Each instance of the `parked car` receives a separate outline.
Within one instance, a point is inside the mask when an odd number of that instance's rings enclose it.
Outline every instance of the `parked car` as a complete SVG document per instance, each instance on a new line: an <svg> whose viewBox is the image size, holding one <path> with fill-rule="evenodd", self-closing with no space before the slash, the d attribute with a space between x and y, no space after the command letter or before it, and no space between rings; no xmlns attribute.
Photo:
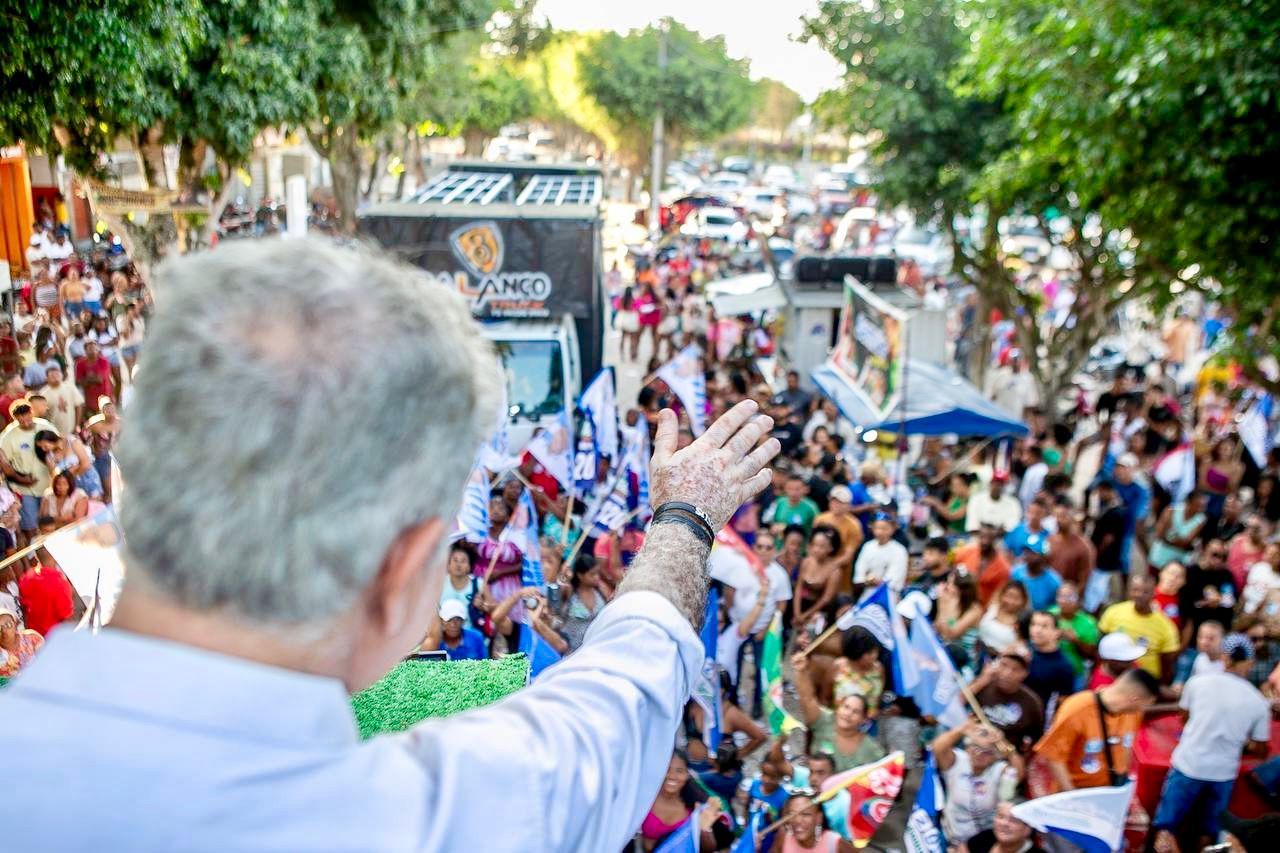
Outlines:
<svg viewBox="0 0 1280 853"><path fill-rule="evenodd" d="M750 175L753 170L754 165L750 158L739 156L731 156L725 158L721 164L721 170L736 173L746 176Z"/></svg>
<svg viewBox="0 0 1280 853"><path fill-rule="evenodd" d="M750 215L760 219L768 219L773 216L775 204L782 193L772 188L764 186L751 186L744 189L738 197L738 206L742 208Z"/></svg>
<svg viewBox="0 0 1280 853"><path fill-rule="evenodd" d="M891 243L891 250L900 258L910 258L919 265L922 273L925 277L946 275L950 270L953 260L953 251L949 243L943 235L935 230L913 226L908 226L898 230Z"/></svg>
<svg viewBox="0 0 1280 853"><path fill-rule="evenodd" d="M748 186L749 181L746 175L735 172L722 171L713 174L709 180L701 186L700 190L709 194L735 194L744 190Z"/></svg>
<svg viewBox="0 0 1280 853"><path fill-rule="evenodd" d="M695 238L740 243L746 239L749 232L749 227L732 208L706 206L689 214L681 228L681 233Z"/></svg>

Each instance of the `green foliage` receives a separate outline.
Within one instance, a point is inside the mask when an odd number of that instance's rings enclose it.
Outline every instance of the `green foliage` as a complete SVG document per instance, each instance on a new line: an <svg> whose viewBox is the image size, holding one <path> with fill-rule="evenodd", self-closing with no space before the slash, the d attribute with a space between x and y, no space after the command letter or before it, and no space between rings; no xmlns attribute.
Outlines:
<svg viewBox="0 0 1280 853"><path fill-rule="evenodd" d="M4 13L0 30L0 145L21 141L66 155L72 166L87 170L96 167L97 153L111 148L116 135L149 126L170 116L180 106L180 86L189 54L201 36L201 4L195 0L115 0L109 3L29 0Z"/></svg>
<svg viewBox="0 0 1280 853"><path fill-rule="evenodd" d="M1269 0L1235 3L1084 0L1067 7L1044 0L998 0L976 25L973 63L985 91L1005 93L1022 149L1032 158L1053 164L1083 202L1131 231L1140 259L1139 276L1162 292L1179 277L1192 286L1209 281L1239 325L1254 327L1254 343L1238 354L1247 368L1256 362L1257 349L1277 350L1277 291L1280 280L1277 236L1280 232L1280 179L1272 161L1280 147L1280 2Z"/></svg>
<svg viewBox="0 0 1280 853"><path fill-rule="evenodd" d="M487 56L480 51L486 40L479 34L465 34L454 39L439 52L433 63L429 85L424 86L419 99L413 103L411 122L430 121L452 135L465 134L494 135L503 126L530 116L534 111L536 95L530 81L516 71L512 60Z"/></svg>
<svg viewBox="0 0 1280 853"><path fill-rule="evenodd" d="M675 22L668 21L668 64L665 71L658 67L659 29L653 26L624 35L605 33L579 57L579 69L584 90L606 113L620 143L636 160L642 160L645 135L661 104L668 134L679 140L712 140L743 125L750 119L757 91L748 76L749 63L728 57L722 37L705 38Z"/></svg>
<svg viewBox="0 0 1280 853"><path fill-rule="evenodd" d="M803 113L805 105L800 95L780 81L764 78L756 82L756 99L758 106L756 110L753 123L759 127L771 130L779 134L784 133L794 120Z"/></svg>

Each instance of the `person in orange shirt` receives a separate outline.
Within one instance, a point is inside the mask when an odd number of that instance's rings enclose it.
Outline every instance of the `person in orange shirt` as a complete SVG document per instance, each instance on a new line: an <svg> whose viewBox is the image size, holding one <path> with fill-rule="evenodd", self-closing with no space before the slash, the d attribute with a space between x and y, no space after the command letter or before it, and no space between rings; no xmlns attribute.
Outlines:
<svg viewBox="0 0 1280 853"><path fill-rule="evenodd" d="M1142 721L1142 711L1156 701L1160 690L1157 680L1143 669L1132 669L1127 671L1111 684L1098 690L1076 693L1062 702L1049 729L1032 750L1047 763L1055 791L1123 784L1129 770L1133 742Z"/></svg>
<svg viewBox="0 0 1280 853"><path fill-rule="evenodd" d="M977 532L976 540L955 550L953 558L954 565L962 568L977 579L979 599L984 608L988 607L993 597L1010 579L1010 565L1007 558L995 545L1004 532L995 526L984 523Z"/></svg>

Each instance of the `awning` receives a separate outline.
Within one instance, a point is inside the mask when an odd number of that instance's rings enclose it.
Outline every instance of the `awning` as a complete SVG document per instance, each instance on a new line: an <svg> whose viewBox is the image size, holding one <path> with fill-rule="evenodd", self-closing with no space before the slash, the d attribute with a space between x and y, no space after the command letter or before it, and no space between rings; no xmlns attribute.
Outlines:
<svg viewBox="0 0 1280 853"><path fill-rule="evenodd" d="M825 396L833 401L843 416L857 426L896 433L904 429L907 434L938 435L953 433L964 436L1025 436L1029 431L1026 425L1008 415L984 397L975 386L955 373L928 362L909 360L907 365L905 414L902 400L883 420L867 403L842 372L827 363L811 372L811 377Z"/></svg>
<svg viewBox="0 0 1280 853"><path fill-rule="evenodd" d="M785 307L787 298L780 284L776 281L771 273L760 272L715 281L707 284L706 293L719 316L732 316Z"/></svg>

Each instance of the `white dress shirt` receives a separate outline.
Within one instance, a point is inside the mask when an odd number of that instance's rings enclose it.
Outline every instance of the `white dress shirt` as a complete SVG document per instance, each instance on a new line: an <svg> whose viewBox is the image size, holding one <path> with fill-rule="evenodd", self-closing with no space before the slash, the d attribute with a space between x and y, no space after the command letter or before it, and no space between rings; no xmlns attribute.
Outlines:
<svg viewBox="0 0 1280 853"><path fill-rule="evenodd" d="M446 719L426 721L407 733L359 741L347 693L339 681L281 669L109 628L97 636L58 628L40 654L0 695L0 748L9 778L22 781L7 791L4 850L356 851L607 851L620 849L641 823L667 770L678 723L704 655L700 639L671 603L654 592L621 595L593 621L582 649L546 671L535 684L493 705Z"/></svg>

